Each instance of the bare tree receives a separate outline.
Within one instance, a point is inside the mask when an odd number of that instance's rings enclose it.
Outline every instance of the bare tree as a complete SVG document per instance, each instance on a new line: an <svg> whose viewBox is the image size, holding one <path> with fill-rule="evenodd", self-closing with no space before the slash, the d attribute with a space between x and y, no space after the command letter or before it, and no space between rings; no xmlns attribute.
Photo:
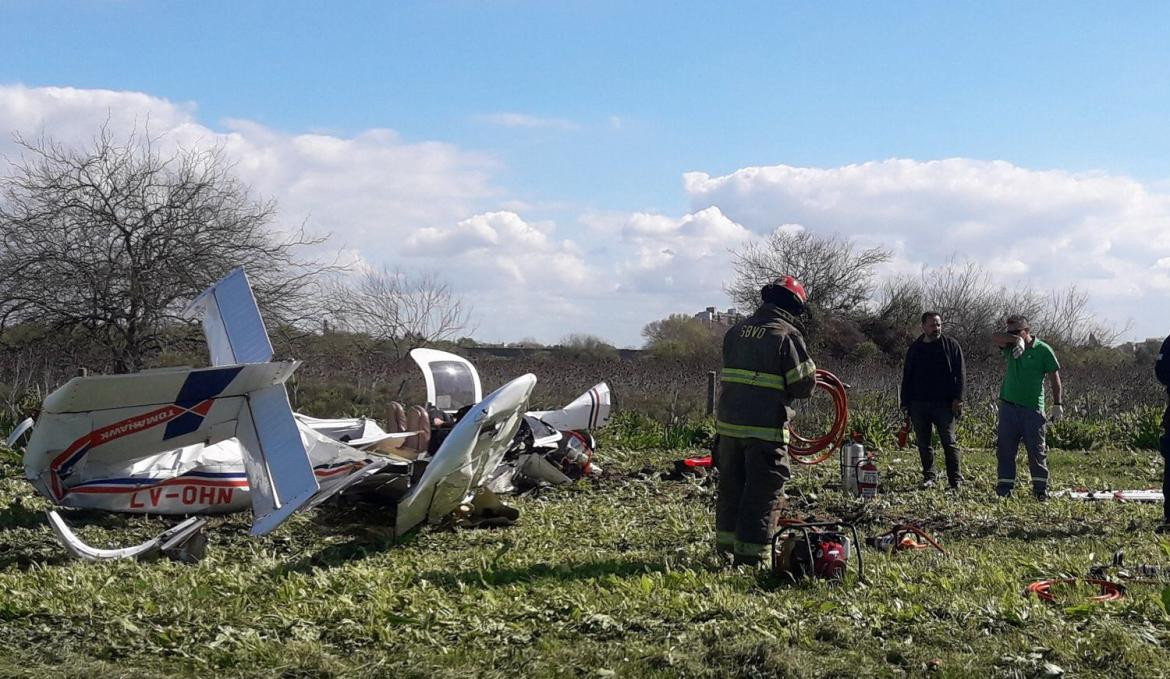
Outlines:
<svg viewBox="0 0 1170 679"><path fill-rule="evenodd" d="M920 279L906 276L887 278L878 289L876 300L876 316L895 326L902 325L911 326L918 321L925 307L923 300L923 287Z"/></svg>
<svg viewBox="0 0 1170 679"><path fill-rule="evenodd" d="M269 321L289 323L304 317L313 276L324 267L296 258L297 247L321 243L299 231L279 237L273 229L275 204L252 198L249 188L236 179L220 149L180 149L165 158L148 132L134 132L120 141L104 126L89 146L71 149L45 137L31 141L17 137L23 152L0 182L0 330L16 323L31 323L57 333L75 333L101 348L115 371L140 370L148 356L165 348L166 332L187 300L236 266L245 266L261 305Z"/></svg>
<svg viewBox="0 0 1170 679"><path fill-rule="evenodd" d="M882 247L861 249L850 239L837 235L829 237L817 235L808 231L789 232L780 230L773 233L762 243L752 241L740 252L734 253L734 278L726 290L739 307L751 310L760 304L759 291L763 285L781 276L792 275L802 283L808 293L810 306L831 315L845 314L859 309L870 299L876 266L889 260L892 252Z"/></svg>
<svg viewBox="0 0 1170 679"><path fill-rule="evenodd" d="M966 343L986 344L986 337L1004 317L1012 313L1034 314L1035 297L1028 288L1017 289L1013 292L993 285L990 275L976 262L969 260L958 263L953 260L942 266L922 271L923 300L927 307L942 314L949 333L958 337Z"/></svg>
<svg viewBox="0 0 1170 679"><path fill-rule="evenodd" d="M1115 342L1122 332L1095 318L1088 307L1089 296L1074 285L1062 291L1052 291L1045 295L1027 285L1007 286L995 284L991 276L981 264L972 260L952 261L934 268L923 267L919 278L900 278L887 281L880 290L878 301L878 315L916 328L922 311L933 310L942 314L947 332L974 349L985 345L987 336L1010 314L1020 314L1030 319L1033 330L1048 341L1065 346L1083 346L1093 343L1107 345Z"/></svg>
<svg viewBox="0 0 1170 679"><path fill-rule="evenodd" d="M1097 319L1090 310L1088 293L1074 285L1064 290L1054 290L1049 293L1043 311L1039 314L1035 323L1047 340L1066 346L1112 346L1128 331L1129 325L1119 328Z"/></svg>
<svg viewBox="0 0 1170 679"><path fill-rule="evenodd" d="M469 328L470 312L460 296L433 273L409 274L384 267L380 269L368 269L349 279L338 278L329 283L327 295L335 323L341 329L366 335L377 342L388 345L397 360L413 348L437 341L450 339Z"/></svg>

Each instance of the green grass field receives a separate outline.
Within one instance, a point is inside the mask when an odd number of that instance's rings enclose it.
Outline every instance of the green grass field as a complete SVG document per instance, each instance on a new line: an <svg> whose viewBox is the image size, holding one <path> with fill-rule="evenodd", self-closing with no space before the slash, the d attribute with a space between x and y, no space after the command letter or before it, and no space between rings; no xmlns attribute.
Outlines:
<svg viewBox="0 0 1170 679"><path fill-rule="evenodd" d="M936 676L1165 676L1170 673L1170 589L1158 584L1131 584L1123 601L1095 605L1083 603L1092 590L1062 591L1052 604L1022 595L1025 585L1035 578L1083 574L1122 547L1129 563L1170 563L1170 545L1157 542L1151 532L1161 507L1021 498L998 502L991 491L995 467L989 450L968 451L965 463L970 484L957 495L940 489L917 491L916 453L901 450L882 454L884 495L868 506L825 487L836 471L835 463L797 470L790 491L789 515L860 516L865 532L885 531L896 521L914 522L937 534L951 554L866 552L867 584L788 586L757 573L729 568L711 552L713 491L700 481L667 481L658 477L682 451L637 451L612 447L598 451L607 478L515 500L523 514L517 526L501 529L423 530L396 543L383 516L332 509L300 516L266 539L249 539L243 518L217 520L207 558L196 566L169 562L92 564L67 561L40 512L45 505L21 479L17 458L0 451L0 676L352 676L893 676L932 673ZM1056 451L1051 456L1054 490L1071 486L1146 488L1157 486L1162 463L1156 452L1104 449L1089 453ZM155 518L78 516L82 536L99 545L123 545L151 536L165 524Z"/></svg>

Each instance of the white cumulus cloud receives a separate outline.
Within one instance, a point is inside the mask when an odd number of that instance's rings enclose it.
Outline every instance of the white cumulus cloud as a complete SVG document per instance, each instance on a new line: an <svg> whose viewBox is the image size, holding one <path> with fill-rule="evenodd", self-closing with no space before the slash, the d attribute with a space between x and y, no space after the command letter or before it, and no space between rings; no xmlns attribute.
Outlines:
<svg viewBox="0 0 1170 679"><path fill-rule="evenodd" d="M32 139L44 134L64 144L85 144L97 134L103 123L117 139L134 130L157 137L162 147L220 145L234 165L234 173L262 196L277 199L281 224L289 229L306 221L311 231L332 233L333 248L360 248L390 255L416 229L452 223L490 205L499 192L489 181L499 164L492 158L441 142L407 142L391 129L370 129L351 137L307 133L290 135L247 120L225 120L222 129L214 129L196 119L196 107L140 93L66 88L32 88L16 85L0 87L0 152L12 159L21 152L13 139L13 132Z"/></svg>
<svg viewBox="0 0 1170 679"><path fill-rule="evenodd" d="M1151 320L1144 322L1150 308L1165 308L1170 274L1159 262L1170 254L1170 196L1131 178L1104 174L1032 170L1004 162L954 158L936 161L890 160L824 169L781 165L745 168L718 178L697 171L684 175L684 185L696 211L716 207L730 219L760 235L783 223L798 224L817 233L841 233L865 244L885 244L896 252L895 270L910 271L957 256L979 261L1006 283L1058 289L1074 283L1091 294L1098 313L1116 322L1134 318L1137 335L1165 333Z"/></svg>
<svg viewBox="0 0 1170 679"><path fill-rule="evenodd" d="M682 303L687 299L705 300L709 296L719 296L729 270L730 250L752 236L750 232L724 215L718 207L709 207L676 219L652 214L636 213L630 216L621 234L622 251L626 254L617 266L618 279L623 289L630 292L666 294Z"/></svg>

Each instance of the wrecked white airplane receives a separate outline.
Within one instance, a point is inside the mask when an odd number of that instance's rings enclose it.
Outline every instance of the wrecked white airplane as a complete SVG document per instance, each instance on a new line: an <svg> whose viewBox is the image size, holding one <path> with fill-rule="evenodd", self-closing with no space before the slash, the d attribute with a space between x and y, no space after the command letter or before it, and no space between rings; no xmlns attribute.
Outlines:
<svg viewBox="0 0 1170 679"><path fill-rule="evenodd" d="M537 378L526 373L484 397L475 367L461 357L427 348L410 353L425 375L428 401L454 422L434 435L444 435L436 450L408 451L401 444L419 435L418 431L387 432L367 418L321 420L292 412L283 384L299 365L298 361L272 362L273 351L244 271L238 268L207 290L188 307L187 317L201 317L213 366L201 369L178 368L119 375L74 378L46 398L23 454L26 476L38 491L59 506L162 515L208 515L253 509L252 535L266 534L299 510L313 507L343 491L388 502L395 508L395 531L399 536L425 522L437 522L458 509L473 506L501 509L491 493L514 489L519 478L531 483L569 481L566 471L593 474L591 430L608 420L611 393L602 382L561 410L524 413ZM199 557L205 517L195 516L141 545L108 551L84 545L55 511L49 510L50 525L71 554L88 560L152 556L160 553L187 559ZM11 434L10 446L20 439L32 423L24 423Z"/></svg>

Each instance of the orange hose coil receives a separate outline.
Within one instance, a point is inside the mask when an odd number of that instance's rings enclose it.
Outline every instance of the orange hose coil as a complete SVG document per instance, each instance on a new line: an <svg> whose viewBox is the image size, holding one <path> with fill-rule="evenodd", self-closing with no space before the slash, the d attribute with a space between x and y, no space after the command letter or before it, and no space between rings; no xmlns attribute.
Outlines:
<svg viewBox="0 0 1170 679"><path fill-rule="evenodd" d="M832 373L822 369L817 369L815 386L827 392L833 400L834 420L831 429L822 436L814 438L804 438L789 424L790 441L788 447L791 458L799 464L812 465L825 461L835 453L844 439L848 418L847 385Z"/></svg>
<svg viewBox="0 0 1170 679"><path fill-rule="evenodd" d="M1087 600L1096 603L1120 600L1124 595L1124 589L1118 584L1105 580L1093 578L1062 578L1037 581L1032 583L1026 588L1026 592L1035 594L1041 600L1051 602L1055 600L1049 589L1055 584L1067 584L1079 582L1083 582L1101 587L1103 594L1091 597Z"/></svg>

